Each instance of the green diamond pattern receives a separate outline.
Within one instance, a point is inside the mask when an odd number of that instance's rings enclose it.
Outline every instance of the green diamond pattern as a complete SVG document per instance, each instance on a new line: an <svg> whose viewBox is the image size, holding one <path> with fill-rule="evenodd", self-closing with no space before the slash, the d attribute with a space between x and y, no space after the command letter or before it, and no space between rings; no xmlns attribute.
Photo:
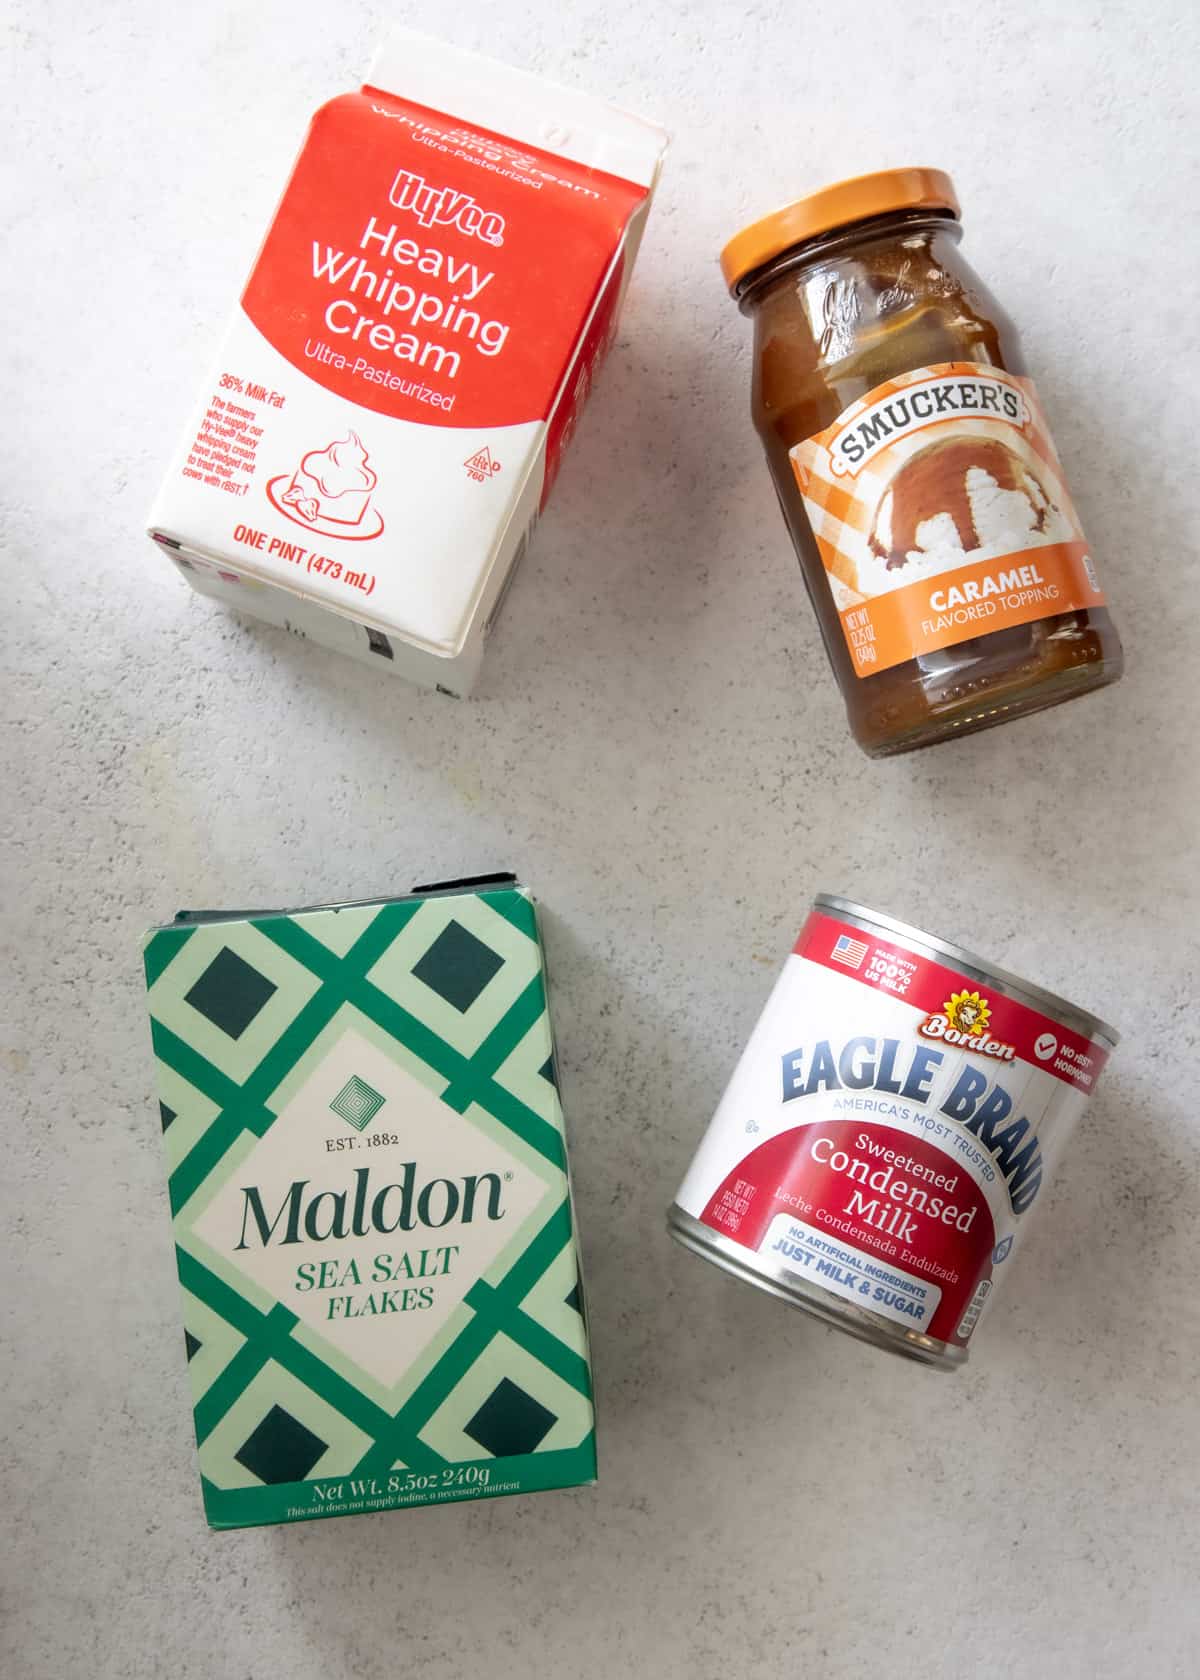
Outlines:
<svg viewBox="0 0 1200 1680"><path fill-rule="evenodd" d="M495 1456L511 1456L533 1452L557 1420L553 1413L508 1378L502 1378L485 1402L466 1425L464 1432Z"/></svg>
<svg viewBox="0 0 1200 1680"><path fill-rule="evenodd" d="M235 1459L263 1483L274 1484L304 1479L329 1445L279 1405L274 1404L236 1454Z"/></svg>
<svg viewBox="0 0 1200 1680"><path fill-rule="evenodd" d="M253 968L233 950L223 946L186 995L186 1001L232 1039L239 1039L277 989L273 982Z"/></svg>
<svg viewBox="0 0 1200 1680"><path fill-rule="evenodd" d="M362 1132L384 1105L386 1099L358 1076L353 1076L328 1106L357 1130Z"/></svg>
<svg viewBox="0 0 1200 1680"><path fill-rule="evenodd" d="M474 1003L502 966L504 961L493 949L457 921L451 919L413 969L415 976L459 1011L465 1013Z"/></svg>
<svg viewBox="0 0 1200 1680"><path fill-rule="evenodd" d="M595 1479L591 1376L579 1318L563 1301L577 1268L561 1115L550 1079L553 1049L535 912L525 893L507 888L445 897L401 899L349 912L317 911L163 928L148 936L145 957L151 1025L165 1113L182 1117L165 1133L180 1279L188 1312L188 1347L206 1506L214 1527L245 1526L323 1512L291 1509L309 1474L385 1478L400 1465L418 1473L515 1452L527 1467L521 1487L568 1486ZM474 1283L434 1357L398 1406L348 1379L281 1301L272 1306L211 1266L189 1243L191 1219L254 1143L273 1125L290 1077L347 1011L387 1042L461 1114L478 1113L539 1162L548 1186L545 1210L504 1256L502 1273ZM385 1106L380 1092L355 1075L329 1106L360 1132Z"/></svg>

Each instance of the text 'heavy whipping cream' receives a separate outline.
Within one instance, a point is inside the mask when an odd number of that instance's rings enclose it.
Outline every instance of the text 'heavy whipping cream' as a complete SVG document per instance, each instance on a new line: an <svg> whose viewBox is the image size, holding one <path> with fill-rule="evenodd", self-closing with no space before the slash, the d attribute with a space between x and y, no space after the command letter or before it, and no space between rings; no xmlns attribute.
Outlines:
<svg viewBox="0 0 1200 1680"><path fill-rule="evenodd" d="M334 99L317 112L204 392L151 514L151 532L198 589L297 632L453 693L467 692L477 673L486 633L615 329L666 139L661 130L609 105L402 30L391 37L361 91Z"/></svg>
<svg viewBox="0 0 1200 1680"><path fill-rule="evenodd" d="M873 1343L946 1369L964 1361L979 1318L1116 1041L1115 1031L1074 1006L925 933L843 900L820 896L789 958L667 1218L672 1235L707 1259Z"/></svg>

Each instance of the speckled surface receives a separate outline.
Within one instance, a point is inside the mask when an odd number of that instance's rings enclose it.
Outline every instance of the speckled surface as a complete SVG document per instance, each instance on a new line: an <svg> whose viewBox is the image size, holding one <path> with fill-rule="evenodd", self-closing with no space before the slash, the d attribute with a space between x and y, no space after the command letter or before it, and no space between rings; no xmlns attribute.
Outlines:
<svg viewBox="0 0 1200 1680"><path fill-rule="evenodd" d="M676 132L620 339L494 641L478 699L455 705L228 616L187 592L138 531L312 106L356 82L385 19L379 4L162 7L18 4L6 155L3 814L5 916L0 1431L4 1437L0 1671L14 1680L370 1676L783 1676L1101 1680L1195 1674L1200 1636L1196 1240L1197 751L1194 412L1183 361L1197 350L1193 307L1196 18L1184 3L831 8L575 4L537 15L504 0L407 7L408 20L613 96ZM543 899L593 1319L603 1472L596 1490L213 1537L200 1516L139 970L141 930L180 904L300 902L369 894L498 864L518 868ZM1104 694L925 756L872 765L851 745L746 414L747 336L712 259L738 220L836 175L907 160L949 165L966 204L965 250L1018 320L1127 644L1129 676ZM668 1244L661 1215L813 891L837 889L957 938L1099 1010L1128 1035L963 1375L945 1379L875 1353L757 1295Z"/></svg>

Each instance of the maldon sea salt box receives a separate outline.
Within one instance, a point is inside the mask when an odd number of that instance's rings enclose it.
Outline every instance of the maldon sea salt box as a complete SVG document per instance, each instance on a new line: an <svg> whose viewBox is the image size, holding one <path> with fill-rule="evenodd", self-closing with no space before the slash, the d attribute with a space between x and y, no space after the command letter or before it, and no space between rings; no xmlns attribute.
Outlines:
<svg viewBox="0 0 1200 1680"><path fill-rule="evenodd" d="M487 634L615 328L666 141L663 131L602 101L402 30L389 38L361 91L335 98L317 112L208 381L150 516L151 534L198 590L246 612L425 684L464 695L476 679Z"/></svg>
<svg viewBox="0 0 1200 1680"><path fill-rule="evenodd" d="M591 1374L542 952L533 901L509 876L420 890L407 898L283 913L185 914L147 936L145 967L204 1508L213 1528L233 1528L589 1484L596 1474Z"/></svg>

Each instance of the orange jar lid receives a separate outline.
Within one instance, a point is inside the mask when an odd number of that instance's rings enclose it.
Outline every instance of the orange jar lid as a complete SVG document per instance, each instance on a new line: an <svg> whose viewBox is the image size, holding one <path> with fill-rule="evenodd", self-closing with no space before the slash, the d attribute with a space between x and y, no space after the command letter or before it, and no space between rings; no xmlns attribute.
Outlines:
<svg viewBox="0 0 1200 1680"><path fill-rule="evenodd" d="M745 227L726 244L720 258L724 278L732 291L745 275L793 246L845 226L898 211L924 209L947 211L957 217L960 207L952 181L944 171L925 168L901 168L863 175L833 184L785 206Z"/></svg>

